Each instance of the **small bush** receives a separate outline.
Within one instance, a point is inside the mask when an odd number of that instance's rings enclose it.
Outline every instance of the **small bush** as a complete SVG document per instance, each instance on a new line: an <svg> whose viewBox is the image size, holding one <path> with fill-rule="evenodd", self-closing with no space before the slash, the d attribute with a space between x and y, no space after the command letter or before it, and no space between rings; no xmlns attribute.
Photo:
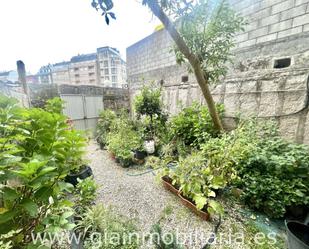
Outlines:
<svg viewBox="0 0 309 249"><path fill-rule="evenodd" d="M132 238L131 243L128 243L130 234L136 233L136 227L133 222L122 216L114 213L112 210L108 209L101 205L97 205L88 209L84 215L82 221L81 220L77 227L77 230L83 233L86 237L84 244L84 248L88 249L97 248L96 245L100 245L99 249L111 249L115 248L124 249L135 249L139 248L137 242L136 238ZM102 241L96 241L95 245L91 239L87 238L87 234L91 234L94 233L98 233L102 235L101 237ZM115 241L115 235L117 239Z"/></svg>
<svg viewBox="0 0 309 249"><path fill-rule="evenodd" d="M114 131L110 132L107 137L108 149L111 152L116 156L124 166L128 166L132 163L133 155L133 151L138 150L143 150L143 142L141 137L138 131L134 130L133 126L123 119L117 121L117 127L114 127Z"/></svg>
<svg viewBox="0 0 309 249"><path fill-rule="evenodd" d="M210 137L216 137L218 134L216 130L213 125L211 117L207 107L194 102L190 107L185 108L177 115L172 118L170 124L172 133L174 137L180 139L188 146L192 146L196 148L199 148L201 144L205 143ZM217 105L217 109L221 117L222 116L224 109L222 105Z"/></svg>
<svg viewBox="0 0 309 249"><path fill-rule="evenodd" d="M16 106L11 99L0 96L0 167L0 190L1 196L0 219L0 237L7 233L12 234L18 230L18 234L12 240L13 249L17 246L21 248L25 247L31 243L31 232L57 232L71 229L75 225L70 223L69 217L73 215L72 203L64 199L67 192L72 191L72 185L65 183L64 178L71 171L78 169L83 163L82 157L84 153L85 141L83 134L69 127L65 116L61 114L59 99L49 101L46 107L49 111L39 108L31 108L27 109Z"/></svg>
<svg viewBox="0 0 309 249"><path fill-rule="evenodd" d="M98 122L97 127L97 136L98 142L104 146L107 144L107 136L108 134L111 130L112 125L116 118L117 117L115 112L111 110L107 109L100 113Z"/></svg>
<svg viewBox="0 0 309 249"><path fill-rule="evenodd" d="M76 187L75 194L75 209L77 214L81 214L85 211L87 207L91 206L94 202L97 196L97 193L96 193L98 186L92 176L87 178L82 180L78 179L78 183Z"/></svg>
<svg viewBox="0 0 309 249"><path fill-rule="evenodd" d="M224 134L219 138L213 138L201 146L208 162L208 166L219 171L224 172L224 178L233 180L228 183L243 189L242 198L246 204L253 208L264 212L272 217L283 217L288 207L298 205L306 206L309 202L309 150L307 146L289 142L278 136L278 128L271 122L258 122L254 119L249 121L241 122L235 130L229 133Z"/></svg>

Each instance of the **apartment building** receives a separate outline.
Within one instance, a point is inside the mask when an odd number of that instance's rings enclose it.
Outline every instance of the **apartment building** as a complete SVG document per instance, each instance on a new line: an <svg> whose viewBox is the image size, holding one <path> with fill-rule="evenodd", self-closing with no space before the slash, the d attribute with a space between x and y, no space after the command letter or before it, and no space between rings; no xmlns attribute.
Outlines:
<svg viewBox="0 0 309 249"><path fill-rule="evenodd" d="M66 61L41 67L38 75L41 83L53 84L88 85L95 85L107 87L122 87L126 86L126 64L119 52L116 48L106 46L97 49L96 53L84 54L72 57L70 61Z"/></svg>
<svg viewBox="0 0 309 249"><path fill-rule="evenodd" d="M53 65L52 70L52 74L53 84L69 84L67 83L71 82L70 80L70 75L69 70L70 62L66 61L68 62L64 61L66 62L57 63Z"/></svg>
<svg viewBox="0 0 309 249"><path fill-rule="evenodd" d="M82 85L98 85L98 77L97 58L97 54L95 53L91 53L93 54L88 54L80 55L72 57L71 62L70 60L69 70L70 80L71 84Z"/></svg>
<svg viewBox="0 0 309 249"><path fill-rule="evenodd" d="M100 81L99 79L100 85L102 85L108 87L123 87L126 83L126 65L125 61L121 58L119 51L115 48L109 47L102 47L97 49L98 61L99 67Z"/></svg>
<svg viewBox="0 0 309 249"><path fill-rule="evenodd" d="M53 65L49 64L45 66L43 66L41 67L37 75L39 79L39 83L42 84L51 84L53 83L52 74L52 66Z"/></svg>

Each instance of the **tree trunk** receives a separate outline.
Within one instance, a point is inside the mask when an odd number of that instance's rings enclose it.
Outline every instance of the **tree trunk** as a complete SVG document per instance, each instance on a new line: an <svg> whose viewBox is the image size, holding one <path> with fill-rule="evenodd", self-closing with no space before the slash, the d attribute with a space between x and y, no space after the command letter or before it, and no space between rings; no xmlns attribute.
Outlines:
<svg viewBox="0 0 309 249"><path fill-rule="evenodd" d="M149 0L147 3L152 12L164 25L166 29L176 44L178 48L184 55L188 60L194 71L195 76L198 83L201 89L209 110L215 129L219 131L219 132L223 131L223 127L215 105L215 103L211 94L207 80L204 75L203 71L201 67L201 63L196 55L192 53L179 33L174 25L168 17L164 12L159 5L157 1Z"/></svg>

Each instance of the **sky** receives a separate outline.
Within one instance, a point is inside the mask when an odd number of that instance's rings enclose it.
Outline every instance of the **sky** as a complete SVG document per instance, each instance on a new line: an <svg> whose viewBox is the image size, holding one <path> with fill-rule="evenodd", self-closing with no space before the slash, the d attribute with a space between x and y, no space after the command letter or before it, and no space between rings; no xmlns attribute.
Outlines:
<svg viewBox="0 0 309 249"><path fill-rule="evenodd" d="M127 47L142 39L152 33L159 22L141 2L143 0L114 0L115 7L114 10L118 20L112 20L109 26L105 24L104 18L91 7L91 0L0 0L0 71L11 70L16 70L16 60L23 60L26 66L26 71L36 74L40 67L49 63L55 63L70 59L73 55L95 52L97 47L110 46L118 48L125 60L125 51Z"/></svg>

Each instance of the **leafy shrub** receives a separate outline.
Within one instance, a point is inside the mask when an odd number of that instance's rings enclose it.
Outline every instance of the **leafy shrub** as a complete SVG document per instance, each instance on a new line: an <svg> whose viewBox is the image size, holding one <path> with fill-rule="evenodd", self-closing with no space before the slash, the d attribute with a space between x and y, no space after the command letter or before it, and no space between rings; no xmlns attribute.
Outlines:
<svg viewBox="0 0 309 249"><path fill-rule="evenodd" d="M73 225L69 223L67 215L73 213L71 208L72 204L63 197L67 191L71 191L72 186L63 181L64 177L72 170L80 167L82 160L82 156L84 152L85 140L82 134L74 130L71 130L66 123L66 117L58 113L50 113L41 109L34 108L28 109L21 108L13 104L14 101L9 100L2 96L0 96L0 107L0 182L4 183L0 188L2 203L0 215L0 234L5 234L11 231L20 230L17 236L14 237L13 244L21 246L28 245L31 232L50 231L56 231L60 229L70 229ZM49 223L46 221L54 221Z"/></svg>
<svg viewBox="0 0 309 249"><path fill-rule="evenodd" d="M201 146L210 167L217 171L222 173L225 179L230 179L227 183L235 185L243 189L242 200L252 208L265 212L272 217L282 217L285 213L287 207L297 205L308 205L309 197L309 151L307 146L289 142L283 139L278 136L278 129L273 122L259 122L253 119L241 122L235 130L229 133L224 134L219 138L213 138Z"/></svg>
<svg viewBox="0 0 309 249"><path fill-rule="evenodd" d="M92 176L82 180L78 179L78 183L76 187L75 196L76 196L75 205L75 209L78 214L79 214L83 213L86 209L87 207L91 206L94 202L97 196L97 193L96 193L98 186Z"/></svg>
<svg viewBox="0 0 309 249"><path fill-rule="evenodd" d="M161 90L159 89L155 89L152 87L147 86L143 86L143 87L140 94L135 97L134 102L134 108L138 115L146 115L151 117L151 118L156 115L160 115L162 111L161 94Z"/></svg>
<svg viewBox="0 0 309 249"><path fill-rule="evenodd" d="M157 89L152 85L150 86L143 86L141 93L136 96L134 100L134 108L136 112L139 120L143 115L144 134L147 140L148 138L152 139L161 134L165 127L165 124L167 120L167 115L162 111L163 104L161 98L161 89Z"/></svg>
<svg viewBox="0 0 309 249"><path fill-rule="evenodd" d="M178 165L173 169L169 171L169 175L173 181L173 184L179 186L179 189L184 196L194 201L198 209L203 209L206 204L208 212L213 213L222 213L223 210L219 203L213 199L217 196L215 191L224 187L225 187L227 181L220 172L216 172L215 170L208 166L206 160L204 156L201 152L197 152L190 155L183 159L180 159Z"/></svg>
<svg viewBox="0 0 309 249"><path fill-rule="evenodd" d="M155 246L155 249L182 249L185 247L183 247L177 243L177 238L175 234L164 234L160 225L158 224L156 224L152 226L151 231L151 235L152 241Z"/></svg>
<svg viewBox="0 0 309 249"><path fill-rule="evenodd" d="M54 113L56 113L61 114L63 110L64 101L62 100L60 99L62 98L57 97L56 98L50 99L47 100L45 105L44 108L47 112Z"/></svg>
<svg viewBox="0 0 309 249"><path fill-rule="evenodd" d="M101 205L97 205L88 209L83 218L78 225L77 229L83 233L86 237L84 244L84 248L89 249L95 248L106 249L114 249L118 248L125 249L134 249L139 248L136 240L133 235L130 245L128 242L130 234L136 233L136 228L134 224L129 220L125 217L114 213L112 210L108 209ZM96 241L95 246L92 242L86 235L94 233L100 233L102 241ZM117 236L117 240L115 240L115 236Z"/></svg>
<svg viewBox="0 0 309 249"><path fill-rule="evenodd" d="M110 132L107 137L108 149L111 152L116 156L124 166L128 166L132 163L133 155L133 151L138 150L142 150L143 142L139 133L139 132L133 129L133 126L126 122L126 120L121 120L117 119L118 127L114 127L114 131Z"/></svg>
<svg viewBox="0 0 309 249"><path fill-rule="evenodd" d="M214 137L218 135L216 130L213 125L211 117L207 107L194 102L190 107L185 108L177 115L172 118L170 124L173 136L182 140L187 146L191 146L199 148L199 145L205 143L210 137ZM217 105L217 109L220 115L222 116L224 109L222 105Z"/></svg>
<svg viewBox="0 0 309 249"><path fill-rule="evenodd" d="M117 117L115 112L111 110L107 109L105 110L104 110L100 113L98 122L97 127L97 132L98 142L102 144L102 145L106 145L107 143L107 136L111 129L112 124L116 118Z"/></svg>
<svg viewBox="0 0 309 249"><path fill-rule="evenodd" d="M278 137L272 137L268 138L262 138L257 147L248 160L240 162L238 170L241 181L237 184L244 189L242 198L248 205L256 209L263 211L271 217L282 217L286 212L286 207L297 206L307 206L309 203L309 149L306 145L295 144Z"/></svg>

